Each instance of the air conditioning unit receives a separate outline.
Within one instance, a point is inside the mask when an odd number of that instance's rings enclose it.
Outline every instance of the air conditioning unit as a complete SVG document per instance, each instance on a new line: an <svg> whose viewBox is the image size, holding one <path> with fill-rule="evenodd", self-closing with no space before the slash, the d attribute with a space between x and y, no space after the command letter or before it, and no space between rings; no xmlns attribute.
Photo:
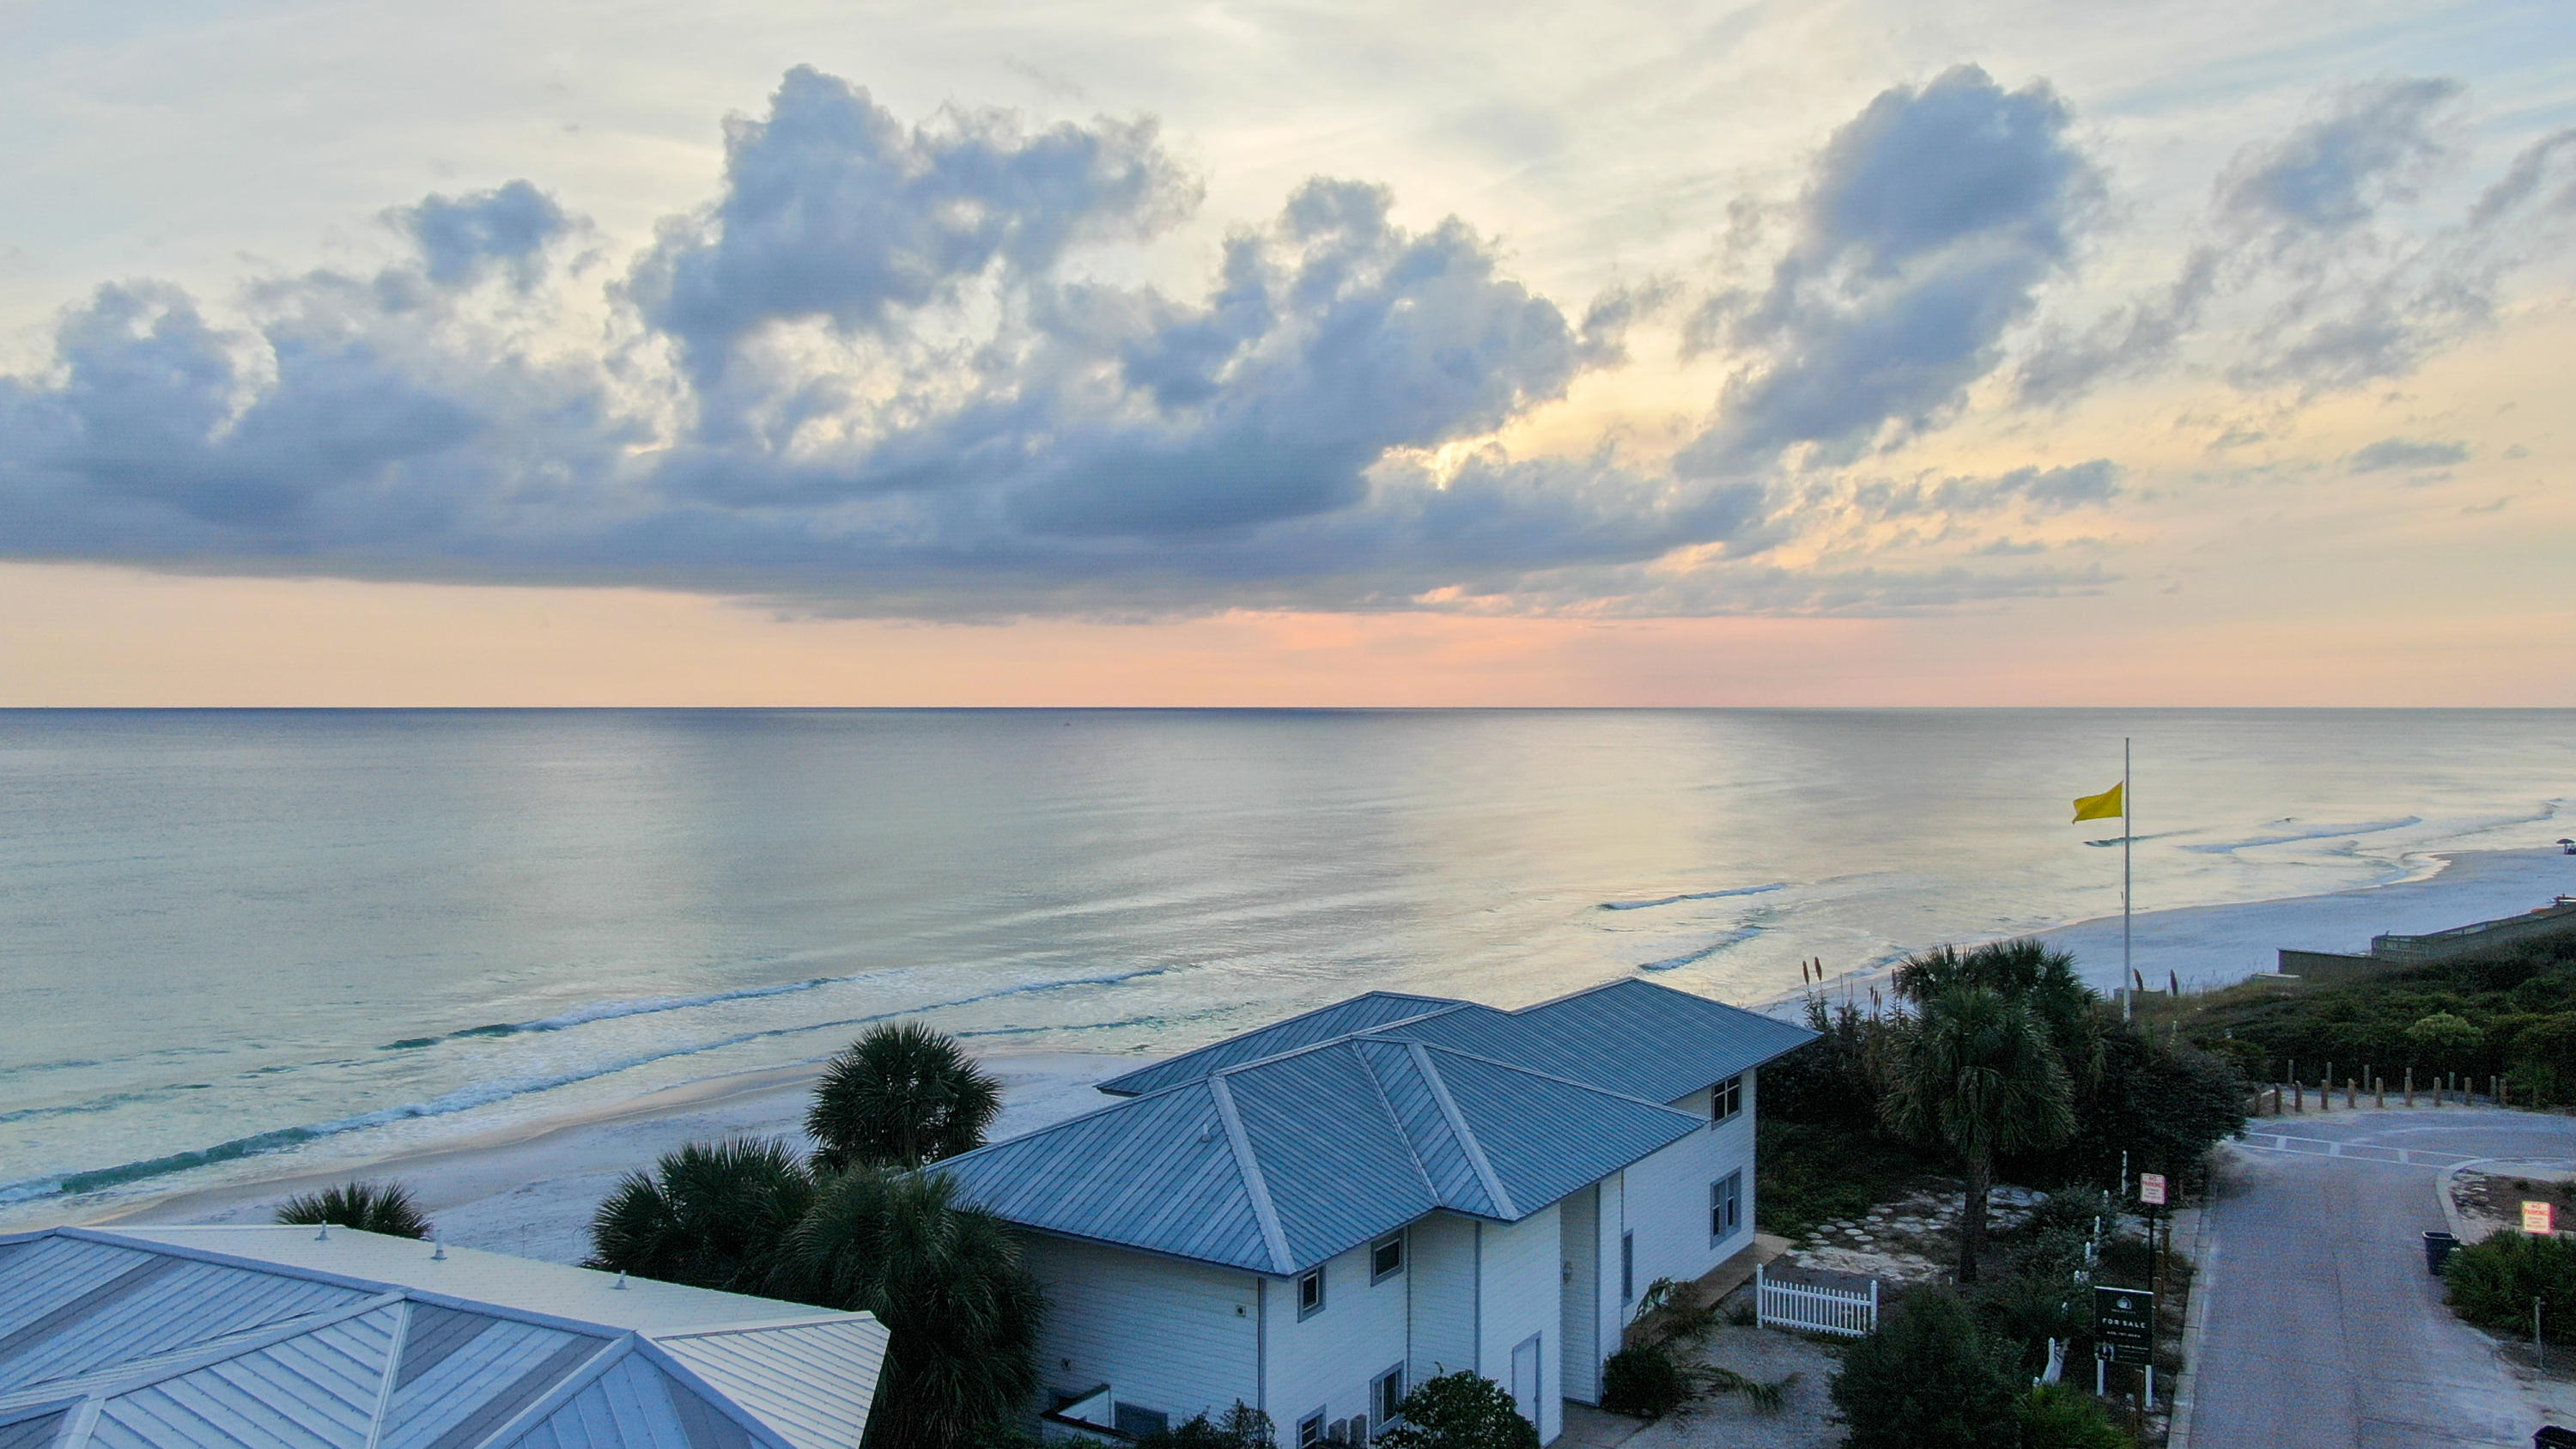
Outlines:
<svg viewBox="0 0 2576 1449"><path fill-rule="evenodd" d="M1337 1432L1333 1437L1357 1449L1363 1449L1369 1442L1369 1420L1365 1414L1352 1417L1334 1426Z"/></svg>

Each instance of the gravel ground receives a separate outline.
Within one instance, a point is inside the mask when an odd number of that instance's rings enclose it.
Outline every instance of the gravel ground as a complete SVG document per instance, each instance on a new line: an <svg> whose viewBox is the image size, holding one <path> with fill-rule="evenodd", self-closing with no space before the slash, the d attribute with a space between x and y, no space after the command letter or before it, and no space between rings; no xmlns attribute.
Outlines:
<svg viewBox="0 0 2576 1449"><path fill-rule="evenodd" d="M1698 1403L1683 1413L1643 1427L1622 1449L1833 1449L1843 1441L1844 1428L1831 1420L1830 1382L1840 1363L1835 1345L1779 1330L1723 1325L1711 1335L1705 1347L1693 1351L1693 1357L1766 1382L1795 1377L1785 1390L1786 1407L1779 1413L1756 1412L1740 1395L1724 1395Z"/></svg>

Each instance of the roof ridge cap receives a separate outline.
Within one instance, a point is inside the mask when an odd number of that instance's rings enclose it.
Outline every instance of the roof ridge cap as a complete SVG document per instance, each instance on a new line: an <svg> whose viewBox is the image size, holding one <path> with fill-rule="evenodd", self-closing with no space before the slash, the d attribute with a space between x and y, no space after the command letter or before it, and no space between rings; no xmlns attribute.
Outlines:
<svg viewBox="0 0 2576 1449"><path fill-rule="evenodd" d="M1274 1030L1299 1022L1371 997L1384 997L1399 1000L1433 1004L1444 1010L1472 1004L1461 999L1429 996L1415 993L1372 989L1309 1009L1205 1044L1157 1062L1142 1066L1095 1084L1095 1090L1108 1091L1112 1084L1185 1059L1190 1056L1213 1050L1243 1037ZM1418 1020L1423 1016L1437 1013L1426 1011L1398 1021ZM1163 1088L1154 1093L1140 1093L1134 1095L1155 1095L1172 1088ZM1286 1053L1272 1053L1273 1058ZM1335 1037L1324 1041L1338 1040L1343 1038ZM1265 1057L1254 1060L1267 1060L1272 1058ZM1318 1042L1312 1045L1321 1045L1326 1043Z"/></svg>
<svg viewBox="0 0 2576 1449"><path fill-rule="evenodd" d="M1497 1210L1505 1220L1516 1220L1521 1216L1513 1199L1504 1187L1449 1091L1447 1085L1429 1059L1427 1044L1417 1041L1405 1042L1470 1165Z"/></svg>
<svg viewBox="0 0 2576 1449"><path fill-rule="evenodd" d="M0 1394L0 1404L13 1408L61 1399L85 1400L110 1398L270 1348L278 1344L405 1301L400 1291L391 1291L354 1303L323 1308L201 1343ZM86 1382L88 1389L73 1388Z"/></svg>
<svg viewBox="0 0 2576 1449"><path fill-rule="evenodd" d="M1286 1275L1295 1272L1295 1259L1290 1252L1263 1174L1237 1110L1229 1085L1219 1076L1212 1074L1205 1080L1246 1188L1248 1198L1278 1274Z"/></svg>
<svg viewBox="0 0 2576 1449"><path fill-rule="evenodd" d="M1389 1122L1395 1128L1395 1136L1402 1142L1424 1185L1426 1197L1435 1202L1439 1201L1440 1193L1432 1181L1409 1132L1405 1130L1401 1117L1394 1108L1383 1081L1366 1053L1357 1053L1362 1072L1368 1077L1388 1115Z"/></svg>
<svg viewBox="0 0 2576 1449"><path fill-rule="evenodd" d="M1365 1028L1357 1028L1345 1033L1210 1071L1200 1080L1211 1080L1367 1038L1426 1020L1444 1016L1477 1005L1471 1002L1451 1001L1434 1010Z"/></svg>

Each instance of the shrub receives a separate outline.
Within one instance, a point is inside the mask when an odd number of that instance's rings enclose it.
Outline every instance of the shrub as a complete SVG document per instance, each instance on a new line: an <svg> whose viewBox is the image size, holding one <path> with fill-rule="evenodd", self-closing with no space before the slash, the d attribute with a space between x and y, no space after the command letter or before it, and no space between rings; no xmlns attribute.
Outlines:
<svg viewBox="0 0 2576 1449"><path fill-rule="evenodd" d="M335 1225L363 1231L417 1239L429 1237L432 1224L420 1214L408 1189L397 1182L352 1181L288 1199L278 1210L274 1220L281 1224Z"/></svg>
<svg viewBox="0 0 2576 1449"><path fill-rule="evenodd" d="M2424 1016L2408 1027L2405 1034L2409 1041L2435 1054L2436 1061L2445 1055L2476 1045L2482 1036L2477 1027L2463 1017L2446 1010Z"/></svg>
<svg viewBox="0 0 2576 1449"><path fill-rule="evenodd" d="M2061 1385L2036 1385L2021 1397L2016 1407L2021 1430L2020 1449L2137 1449L2133 1438L2115 1424L2104 1405L2090 1396Z"/></svg>
<svg viewBox="0 0 2576 1449"><path fill-rule="evenodd" d="M766 1293L781 1244L814 1199L815 1186L803 1160L778 1139L740 1138L720 1143L692 1143L660 1157L651 1173L629 1173L595 1212L590 1228L594 1254L587 1265L669 1282L742 1293Z"/></svg>
<svg viewBox="0 0 2576 1449"><path fill-rule="evenodd" d="M2576 1242L2558 1238L2535 1238L2510 1230L2453 1251L2444 1267L2448 1303L2462 1318L2504 1334L2529 1333L2535 1299L2547 1304L2542 1329L2549 1342L2576 1343Z"/></svg>
<svg viewBox="0 0 2576 1449"><path fill-rule="evenodd" d="M1432 1377L1415 1388L1399 1405L1403 1422L1375 1441L1386 1449L1540 1449L1536 1428L1517 1411L1509 1394L1499 1385L1472 1372L1461 1371Z"/></svg>
<svg viewBox="0 0 2576 1449"><path fill-rule="evenodd" d="M1966 1307L1955 1295L1937 1288L1909 1292L1885 1318L1878 1330L1849 1348L1830 1394L1850 1428L1848 1449L1985 1449L2017 1442L2016 1387L2012 1373L1987 1347Z"/></svg>
<svg viewBox="0 0 2576 1449"><path fill-rule="evenodd" d="M1137 1449L1275 1449L1275 1429L1268 1414L1237 1401L1221 1419L1212 1422L1203 1412L1175 1426L1145 1436L1137 1442Z"/></svg>
<svg viewBox="0 0 2576 1449"><path fill-rule="evenodd" d="M1657 1346L1625 1348L1610 1356L1603 1365L1601 1407L1611 1412L1647 1419L1660 1419L1681 1407L1690 1397L1690 1384L1669 1350Z"/></svg>

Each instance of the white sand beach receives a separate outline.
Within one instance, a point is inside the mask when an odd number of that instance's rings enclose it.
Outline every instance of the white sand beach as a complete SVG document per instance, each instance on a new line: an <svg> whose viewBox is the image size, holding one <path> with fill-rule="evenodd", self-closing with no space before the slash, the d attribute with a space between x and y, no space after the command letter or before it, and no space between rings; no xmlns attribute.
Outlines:
<svg viewBox="0 0 2576 1449"><path fill-rule="evenodd" d="M592 1211L624 1174L687 1142L743 1135L782 1135L803 1143L802 1122L815 1068L798 1067L720 1077L639 1097L608 1111L532 1124L425 1152L393 1156L316 1175L282 1177L176 1195L121 1209L107 1222L214 1223L265 1220L286 1196L354 1175L397 1178L407 1184L450 1242L566 1263L586 1256L585 1228ZM2422 877L2384 886L2290 899L2142 913L2135 919L2136 962L2156 985L2171 971L2188 987L2218 986L2273 967L2279 947L2359 951L2377 932L2422 932L2528 911L2576 888L2576 858L2547 850L2459 853ZM1005 1105L993 1135L1010 1137L1106 1104L1092 1084L1142 1064L1137 1055L995 1050L980 1058L1004 1085ZM2118 973L2120 921L2116 916L2045 933L2078 952L2091 978L2107 990Z"/></svg>
<svg viewBox="0 0 2576 1449"><path fill-rule="evenodd" d="M264 1222L287 1197L354 1176L397 1179L408 1186L447 1242L567 1264L588 1256L587 1224L595 1208L624 1176L687 1142L744 1136L783 1136L806 1148L803 1124L817 1068L798 1067L717 1078L641 1097L612 1111L542 1122L425 1152L393 1156L324 1173L267 1179L160 1198L93 1220L104 1226L117 1222L177 1224ZM1001 1082L1005 1103L992 1135L1015 1136L1109 1103L1091 1084L1147 1063L1134 1055L998 1050L980 1054L981 1064Z"/></svg>

